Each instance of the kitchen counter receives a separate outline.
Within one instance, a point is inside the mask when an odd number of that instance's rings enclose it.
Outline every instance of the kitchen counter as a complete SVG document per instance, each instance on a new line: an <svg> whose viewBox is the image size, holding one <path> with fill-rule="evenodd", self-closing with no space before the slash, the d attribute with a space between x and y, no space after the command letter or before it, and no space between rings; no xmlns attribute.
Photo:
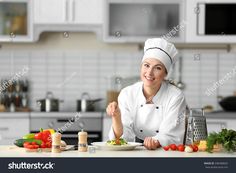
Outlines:
<svg viewBox="0 0 236 173"><path fill-rule="evenodd" d="M236 112L232 112L218 111L214 111L216 112L205 113L206 118L213 119L236 119Z"/></svg>
<svg viewBox="0 0 236 173"><path fill-rule="evenodd" d="M30 117L30 113L28 112L0 112L0 118L29 118Z"/></svg>
<svg viewBox="0 0 236 173"><path fill-rule="evenodd" d="M94 153L92 152L88 152L68 151L64 151L60 153L42 152L26 152L24 148L20 148L15 146L0 145L0 157L77 157L81 158L86 157L158 157L156 158L169 157L175 158L182 157L205 157L235 157L236 159L236 152L232 153L220 152L214 153L200 152L190 153L175 151L165 151L161 148L160 148L156 150L147 150L142 146L130 151L113 151L97 150L96 149Z"/></svg>
<svg viewBox="0 0 236 173"><path fill-rule="evenodd" d="M80 117L96 118L111 118L104 112L87 112L83 113L79 112L0 112L0 118L30 118L28 117L36 118L61 117L65 118L66 117L73 117L77 114L79 114L82 116ZM216 112L205 113L206 118L213 119L236 119L236 112L230 112L218 111L214 111Z"/></svg>
<svg viewBox="0 0 236 173"><path fill-rule="evenodd" d="M31 112L30 115L31 118L50 118L57 117L55 118L61 117L65 118L69 117L67 118L78 116L89 118L102 118L102 112Z"/></svg>

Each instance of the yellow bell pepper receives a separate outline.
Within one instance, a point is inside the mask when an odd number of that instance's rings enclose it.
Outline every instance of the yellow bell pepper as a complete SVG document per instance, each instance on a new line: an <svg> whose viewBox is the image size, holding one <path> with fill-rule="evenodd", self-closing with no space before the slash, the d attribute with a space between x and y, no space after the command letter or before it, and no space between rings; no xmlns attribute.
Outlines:
<svg viewBox="0 0 236 173"><path fill-rule="evenodd" d="M51 135L55 133L55 130L53 129L45 129L42 131L50 131Z"/></svg>

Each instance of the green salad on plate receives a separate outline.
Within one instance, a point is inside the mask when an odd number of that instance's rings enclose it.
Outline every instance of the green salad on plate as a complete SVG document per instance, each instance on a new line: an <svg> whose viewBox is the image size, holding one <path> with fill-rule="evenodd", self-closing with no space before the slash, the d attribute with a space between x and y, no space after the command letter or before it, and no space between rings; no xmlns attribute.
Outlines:
<svg viewBox="0 0 236 173"><path fill-rule="evenodd" d="M128 143L122 138L119 139L109 140L107 142L108 145L127 145Z"/></svg>

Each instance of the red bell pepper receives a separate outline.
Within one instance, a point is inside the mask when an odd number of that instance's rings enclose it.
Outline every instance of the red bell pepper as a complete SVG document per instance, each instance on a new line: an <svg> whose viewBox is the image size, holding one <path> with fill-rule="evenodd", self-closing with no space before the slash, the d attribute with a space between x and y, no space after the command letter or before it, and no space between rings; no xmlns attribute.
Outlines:
<svg viewBox="0 0 236 173"><path fill-rule="evenodd" d="M43 129L41 128L39 133L36 133L35 135L35 139L41 140L46 143L49 142L51 143L52 142L51 138L51 134L49 130L43 131Z"/></svg>

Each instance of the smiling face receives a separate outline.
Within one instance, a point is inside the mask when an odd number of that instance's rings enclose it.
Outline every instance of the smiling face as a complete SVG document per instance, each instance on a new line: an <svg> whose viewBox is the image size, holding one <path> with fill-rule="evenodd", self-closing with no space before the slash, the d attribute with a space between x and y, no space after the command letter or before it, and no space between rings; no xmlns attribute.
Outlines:
<svg viewBox="0 0 236 173"><path fill-rule="evenodd" d="M149 87L147 88L157 89L159 88L162 82L167 74L165 66L158 60L154 58L147 58L142 62L141 69L140 77L144 84L144 88Z"/></svg>

